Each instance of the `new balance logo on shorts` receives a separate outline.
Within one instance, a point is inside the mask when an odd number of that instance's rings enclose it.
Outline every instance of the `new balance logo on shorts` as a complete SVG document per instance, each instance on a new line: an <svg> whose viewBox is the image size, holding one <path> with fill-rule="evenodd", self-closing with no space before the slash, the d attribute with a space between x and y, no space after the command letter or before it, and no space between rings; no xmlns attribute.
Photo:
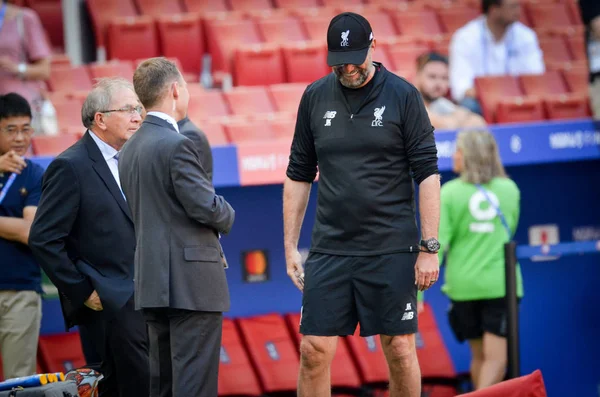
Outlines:
<svg viewBox="0 0 600 397"><path fill-rule="evenodd" d="M412 307L411 303L407 303L406 305L405 312L402 317L400 321L411 320L414 318L414 312L412 311Z"/></svg>

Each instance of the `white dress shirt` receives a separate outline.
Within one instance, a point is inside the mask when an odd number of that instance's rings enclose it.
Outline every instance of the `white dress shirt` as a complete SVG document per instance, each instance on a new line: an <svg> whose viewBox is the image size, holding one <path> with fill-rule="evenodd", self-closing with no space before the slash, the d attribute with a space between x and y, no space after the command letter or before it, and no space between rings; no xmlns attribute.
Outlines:
<svg viewBox="0 0 600 397"><path fill-rule="evenodd" d="M156 111L151 111L147 113L147 115L151 115L162 119L168 122L172 125L173 125L177 132L179 133L179 128L177 123L175 119L169 115L165 113Z"/></svg>
<svg viewBox="0 0 600 397"><path fill-rule="evenodd" d="M539 45L536 33L531 29L519 22L512 23L501 41L497 42L488 27L485 16L479 16L455 32L451 40L449 52L449 73L452 98L458 101L462 100L466 91L474 86L474 77L494 75L507 75L536 74L544 73L545 69L542 52Z"/></svg>
<svg viewBox="0 0 600 397"><path fill-rule="evenodd" d="M111 146L102 140L90 130L89 131L90 135L98 147L110 170L119 188L122 193L121 185L119 177L118 165L118 161L115 157L120 153Z"/></svg>

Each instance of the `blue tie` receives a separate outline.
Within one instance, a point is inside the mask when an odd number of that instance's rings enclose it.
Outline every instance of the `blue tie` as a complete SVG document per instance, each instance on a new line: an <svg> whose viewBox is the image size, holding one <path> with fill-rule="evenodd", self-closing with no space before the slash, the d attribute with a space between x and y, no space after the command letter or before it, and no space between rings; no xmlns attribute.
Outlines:
<svg viewBox="0 0 600 397"><path fill-rule="evenodd" d="M119 154L121 153L117 152L113 157L115 160L117 164L117 168L118 166L118 162ZM118 185L121 191L122 195L126 202L126 198L124 194L124 193L120 187L119 183ZM118 174L118 168L117 170L117 176Z"/></svg>

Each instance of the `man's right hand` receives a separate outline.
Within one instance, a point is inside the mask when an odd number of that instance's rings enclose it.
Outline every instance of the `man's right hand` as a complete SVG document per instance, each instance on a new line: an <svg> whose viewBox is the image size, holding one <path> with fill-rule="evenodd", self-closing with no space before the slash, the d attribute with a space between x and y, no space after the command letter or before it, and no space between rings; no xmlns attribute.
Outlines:
<svg viewBox="0 0 600 397"><path fill-rule="evenodd" d="M13 150L11 150L6 153L0 156L0 172L4 172L20 174L21 172L27 165L24 159L20 156Z"/></svg>
<svg viewBox="0 0 600 397"><path fill-rule="evenodd" d="M304 285L304 272L302 264L302 259L301 255L297 249L293 249L286 253L286 259L287 273L296 287L301 291L303 291Z"/></svg>
<svg viewBox="0 0 600 397"><path fill-rule="evenodd" d="M84 305L91 309L95 311L102 311L103 309L102 304L99 297L95 289L90 296L84 303Z"/></svg>

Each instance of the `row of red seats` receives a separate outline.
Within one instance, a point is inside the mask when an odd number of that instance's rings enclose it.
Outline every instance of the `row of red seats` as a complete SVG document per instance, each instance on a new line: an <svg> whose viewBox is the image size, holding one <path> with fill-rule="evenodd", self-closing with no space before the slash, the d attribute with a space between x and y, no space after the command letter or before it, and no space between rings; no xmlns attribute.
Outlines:
<svg viewBox="0 0 600 397"><path fill-rule="evenodd" d="M101 45L107 44L109 58L131 59L155 56L159 54L180 59L186 71L199 72L202 54L206 51L212 55L214 71L230 72L235 51L264 43L286 43L310 40L324 42L327 26L332 16L341 11L351 9L352 5L334 8L316 8L288 10L219 13L215 14L172 14L164 11L159 16L147 15L137 16L132 4L128 13L119 12L119 18L110 18L115 10L108 7L94 8L94 2L88 2L96 28L97 42ZM378 39L392 38L398 36L445 36L449 40L449 35L479 14L479 9L462 6L434 10L419 2L384 5L361 6L359 10L372 22ZM529 4L523 14L524 21L542 32L553 34L580 35L583 31L580 16L571 10L573 2L543 4Z"/></svg>
<svg viewBox="0 0 600 397"><path fill-rule="evenodd" d="M285 315L271 314L252 317L224 320L220 359L219 396L260 396L265 393L292 392L296 390L299 361L299 346L300 340L299 327L300 313ZM359 337L357 332L354 336L341 338L333 362L331 374L331 384L334 390L360 391L365 386L385 388L389 379L388 370L379 337ZM424 383L445 383L446 387L439 387L429 396L442 397L455 396L457 375L442 339L430 307L426 305L424 312L419 315L419 332L417 336L417 352ZM63 372L85 365L78 332L41 336L39 343L39 372Z"/></svg>
<svg viewBox="0 0 600 397"><path fill-rule="evenodd" d="M502 76L494 76L475 78L475 85L486 121L490 123L499 123L549 120L591 117L588 89L588 75L586 70L574 69L566 72L549 71L542 75Z"/></svg>
<svg viewBox="0 0 600 397"><path fill-rule="evenodd" d="M64 41L63 14L61 0L15 0L11 1L16 5L31 8L37 13L46 32L51 46L56 50L60 52L64 51Z"/></svg>

